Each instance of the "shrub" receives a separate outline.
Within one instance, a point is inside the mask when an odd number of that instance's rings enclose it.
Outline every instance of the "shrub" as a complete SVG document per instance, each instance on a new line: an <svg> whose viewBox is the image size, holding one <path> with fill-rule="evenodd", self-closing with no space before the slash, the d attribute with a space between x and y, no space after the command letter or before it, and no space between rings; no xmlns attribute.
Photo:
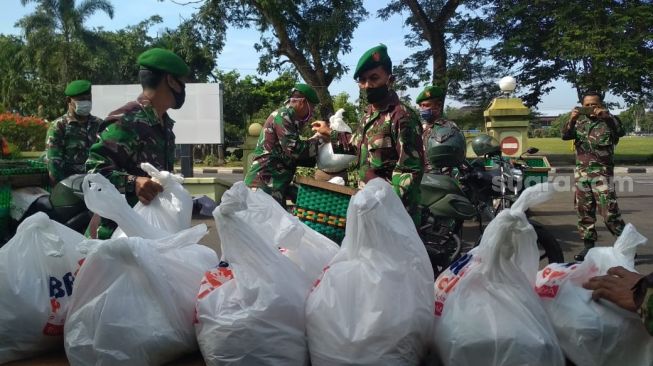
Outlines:
<svg viewBox="0 0 653 366"><path fill-rule="evenodd" d="M209 154L204 159L204 165L211 167L218 166L219 164L219 160L217 156Z"/></svg>
<svg viewBox="0 0 653 366"><path fill-rule="evenodd" d="M46 122L40 118L31 116L25 117L12 113L2 113L0 116L0 134L10 143L14 145L21 151L40 151L45 150L45 142L48 126Z"/></svg>

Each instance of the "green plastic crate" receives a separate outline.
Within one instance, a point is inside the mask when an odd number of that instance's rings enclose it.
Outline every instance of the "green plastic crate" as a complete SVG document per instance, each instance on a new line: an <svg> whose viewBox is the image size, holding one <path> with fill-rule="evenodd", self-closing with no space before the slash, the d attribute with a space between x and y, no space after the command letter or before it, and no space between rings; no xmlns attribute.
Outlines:
<svg viewBox="0 0 653 366"><path fill-rule="evenodd" d="M39 186L49 191L49 180L47 167L42 161L34 160L0 160L0 238L5 238L11 222L10 210L11 206L12 188L31 186Z"/></svg>
<svg viewBox="0 0 653 366"><path fill-rule="evenodd" d="M47 174L47 166L43 162L35 160L0 160L0 176L12 176L16 175L37 174Z"/></svg>
<svg viewBox="0 0 653 366"><path fill-rule="evenodd" d="M340 186L325 182L318 181L308 178L297 178L298 192L294 212L297 217L308 226L339 244L342 242L345 234L347 209L352 195L357 191L351 188Z"/></svg>
<svg viewBox="0 0 653 366"><path fill-rule="evenodd" d="M524 183L525 187L529 187L539 183L544 183L548 181L548 175L551 169L551 166L546 156L528 156L523 159L529 167L524 173Z"/></svg>

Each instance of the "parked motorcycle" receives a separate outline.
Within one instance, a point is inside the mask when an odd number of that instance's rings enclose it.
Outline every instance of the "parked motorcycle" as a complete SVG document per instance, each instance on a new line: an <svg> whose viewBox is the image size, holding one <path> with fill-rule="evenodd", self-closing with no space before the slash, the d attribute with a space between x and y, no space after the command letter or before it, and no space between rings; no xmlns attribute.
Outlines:
<svg viewBox="0 0 653 366"><path fill-rule="evenodd" d="M482 234L484 218L491 219L503 209L508 208L525 188L523 177L528 166L524 163L516 163L502 156L498 142L487 135L480 135L472 143L472 147L479 158L469 162L465 160L466 144L463 136L458 130L447 128L435 129L428 143L427 155L433 167L440 170L442 174L425 174L421 182L422 200L422 224L418 230L424 242L436 276L458 258L463 250L461 238L464 220L477 219L480 234L474 245L479 245ZM559 243L544 226L533 220L529 219L537 234L538 245L542 252L540 259L550 262L563 262L564 258ZM485 159L491 159L495 164L493 169L486 169ZM535 148L527 150L527 154L537 152Z"/></svg>
<svg viewBox="0 0 653 366"><path fill-rule="evenodd" d="M18 220L12 220L9 228L7 240L14 234L18 225L28 217L37 212L44 212L49 218L62 224L80 233L84 233L93 214L85 206L82 190L82 184L85 174L79 174L70 176L57 183L52 189L50 194L46 194L42 195L33 201Z"/></svg>

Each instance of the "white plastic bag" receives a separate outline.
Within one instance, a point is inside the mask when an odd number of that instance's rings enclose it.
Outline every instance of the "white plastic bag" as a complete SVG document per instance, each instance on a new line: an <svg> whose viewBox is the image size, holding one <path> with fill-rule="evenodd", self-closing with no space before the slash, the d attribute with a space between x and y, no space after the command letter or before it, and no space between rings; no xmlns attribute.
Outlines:
<svg viewBox="0 0 653 366"><path fill-rule="evenodd" d="M317 159L317 168L326 172L338 172L347 168L351 162L352 162L356 159L356 155L342 154L334 154L332 144L329 142L320 146ZM346 123L343 118L344 109L339 109L329 120L331 129L336 131L352 133L351 128Z"/></svg>
<svg viewBox="0 0 653 366"><path fill-rule="evenodd" d="M140 215L130 207L125 198L115 187L110 181L100 174L89 174L84 178L83 189L85 204L89 210L103 217L115 221L128 237L134 236L149 239L155 239L164 237L171 234L165 230L158 229L150 224Z"/></svg>
<svg viewBox="0 0 653 366"><path fill-rule="evenodd" d="M310 294L306 305L308 339L312 365L417 365L426 354L433 323L433 271L425 248L417 233L412 220L390 185L381 179L373 179L353 197L348 208L346 234L341 247Z"/></svg>
<svg viewBox="0 0 653 366"><path fill-rule="evenodd" d="M637 232L632 224L627 224L621 235L616 241L613 247L597 247L590 250L582 263L551 264L538 273L536 289L550 317L561 345L567 357L578 366L603 365L653 365L653 338L649 336L641 320L637 314L624 310L605 300L598 302L591 300L591 291L582 288L582 284L594 276L605 275L610 267L622 266L634 272L634 259L636 247L646 243L647 239Z"/></svg>
<svg viewBox="0 0 653 366"><path fill-rule="evenodd" d="M278 249L306 273L308 280L313 281L319 278L324 268L340 249L338 245L323 235L311 229L280 206L271 196L260 190L254 191L246 190L247 198L247 209L235 213L249 228L263 238L269 239L268 243ZM242 185L242 181L235 184Z"/></svg>
<svg viewBox="0 0 653 366"><path fill-rule="evenodd" d="M198 225L175 235L154 241L137 237L109 239L90 251L79 271L75 285L75 293L70 302L70 308L65 328L65 346L68 359L71 365L156 365L171 361L183 354L194 351L197 347L193 326L193 319L196 295L204 272L217 264L219 258L211 248L196 244L206 233L206 225Z"/></svg>
<svg viewBox="0 0 653 366"><path fill-rule="evenodd" d="M248 227L254 223L246 223L238 213L248 209L247 197L249 189L242 184L236 184L223 195L221 204L213 211L222 247L222 259L229 263L229 268L216 270L213 274L208 274L204 282L209 288L202 288L198 296L196 334L206 365L307 365L308 359L305 331L304 310L306 296L310 289L310 282L302 271L270 244L270 239L259 235Z"/></svg>
<svg viewBox="0 0 653 366"><path fill-rule="evenodd" d="M177 175L166 171L159 171L155 167L148 163L141 163L141 169L147 173L154 181L162 185L163 189L147 206L139 202L132 208L138 213L150 224L154 227L171 234L187 229L191 226L192 210L193 204L191 195L185 189L182 184L184 179L181 175ZM119 226L113 233L112 238L127 236Z"/></svg>
<svg viewBox="0 0 653 366"><path fill-rule="evenodd" d="M512 208L502 211L486 227L480 244L452 265L438 277L435 284L436 303L435 333L434 337L438 352L445 365L565 365L564 358L558 344L555 333L546 313L533 289L539 258L536 241L536 234L523 212L530 207L549 198L553 194L552 186L539 184L525 190Z"/></svg>
<svg viewBox="0 0 653 366"><path fill-rule="evenodd" d="M13 360L29 357L62 345L63 327L73 287L74 276L69 263L77 261L83 257L78 253L72 252L64 254L64 246L79 243L85 239L82 235L56 222L50 220L44 213L38 212L24 220L19 226L15 235L7 244L0 249L0 364Z"/></svg>

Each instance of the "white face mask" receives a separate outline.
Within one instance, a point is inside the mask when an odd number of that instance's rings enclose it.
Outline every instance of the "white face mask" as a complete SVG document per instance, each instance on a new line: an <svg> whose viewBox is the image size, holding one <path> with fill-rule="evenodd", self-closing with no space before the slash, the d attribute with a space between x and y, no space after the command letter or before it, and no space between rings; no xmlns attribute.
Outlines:
<svg viewBox="0 0 653 366"><path fill-rule="evenodd" d="M86 100L82 100L78 101L75 101L75 114L79 115L80 116L88 116L90 113L92 106L92 101Z"/></svg>

